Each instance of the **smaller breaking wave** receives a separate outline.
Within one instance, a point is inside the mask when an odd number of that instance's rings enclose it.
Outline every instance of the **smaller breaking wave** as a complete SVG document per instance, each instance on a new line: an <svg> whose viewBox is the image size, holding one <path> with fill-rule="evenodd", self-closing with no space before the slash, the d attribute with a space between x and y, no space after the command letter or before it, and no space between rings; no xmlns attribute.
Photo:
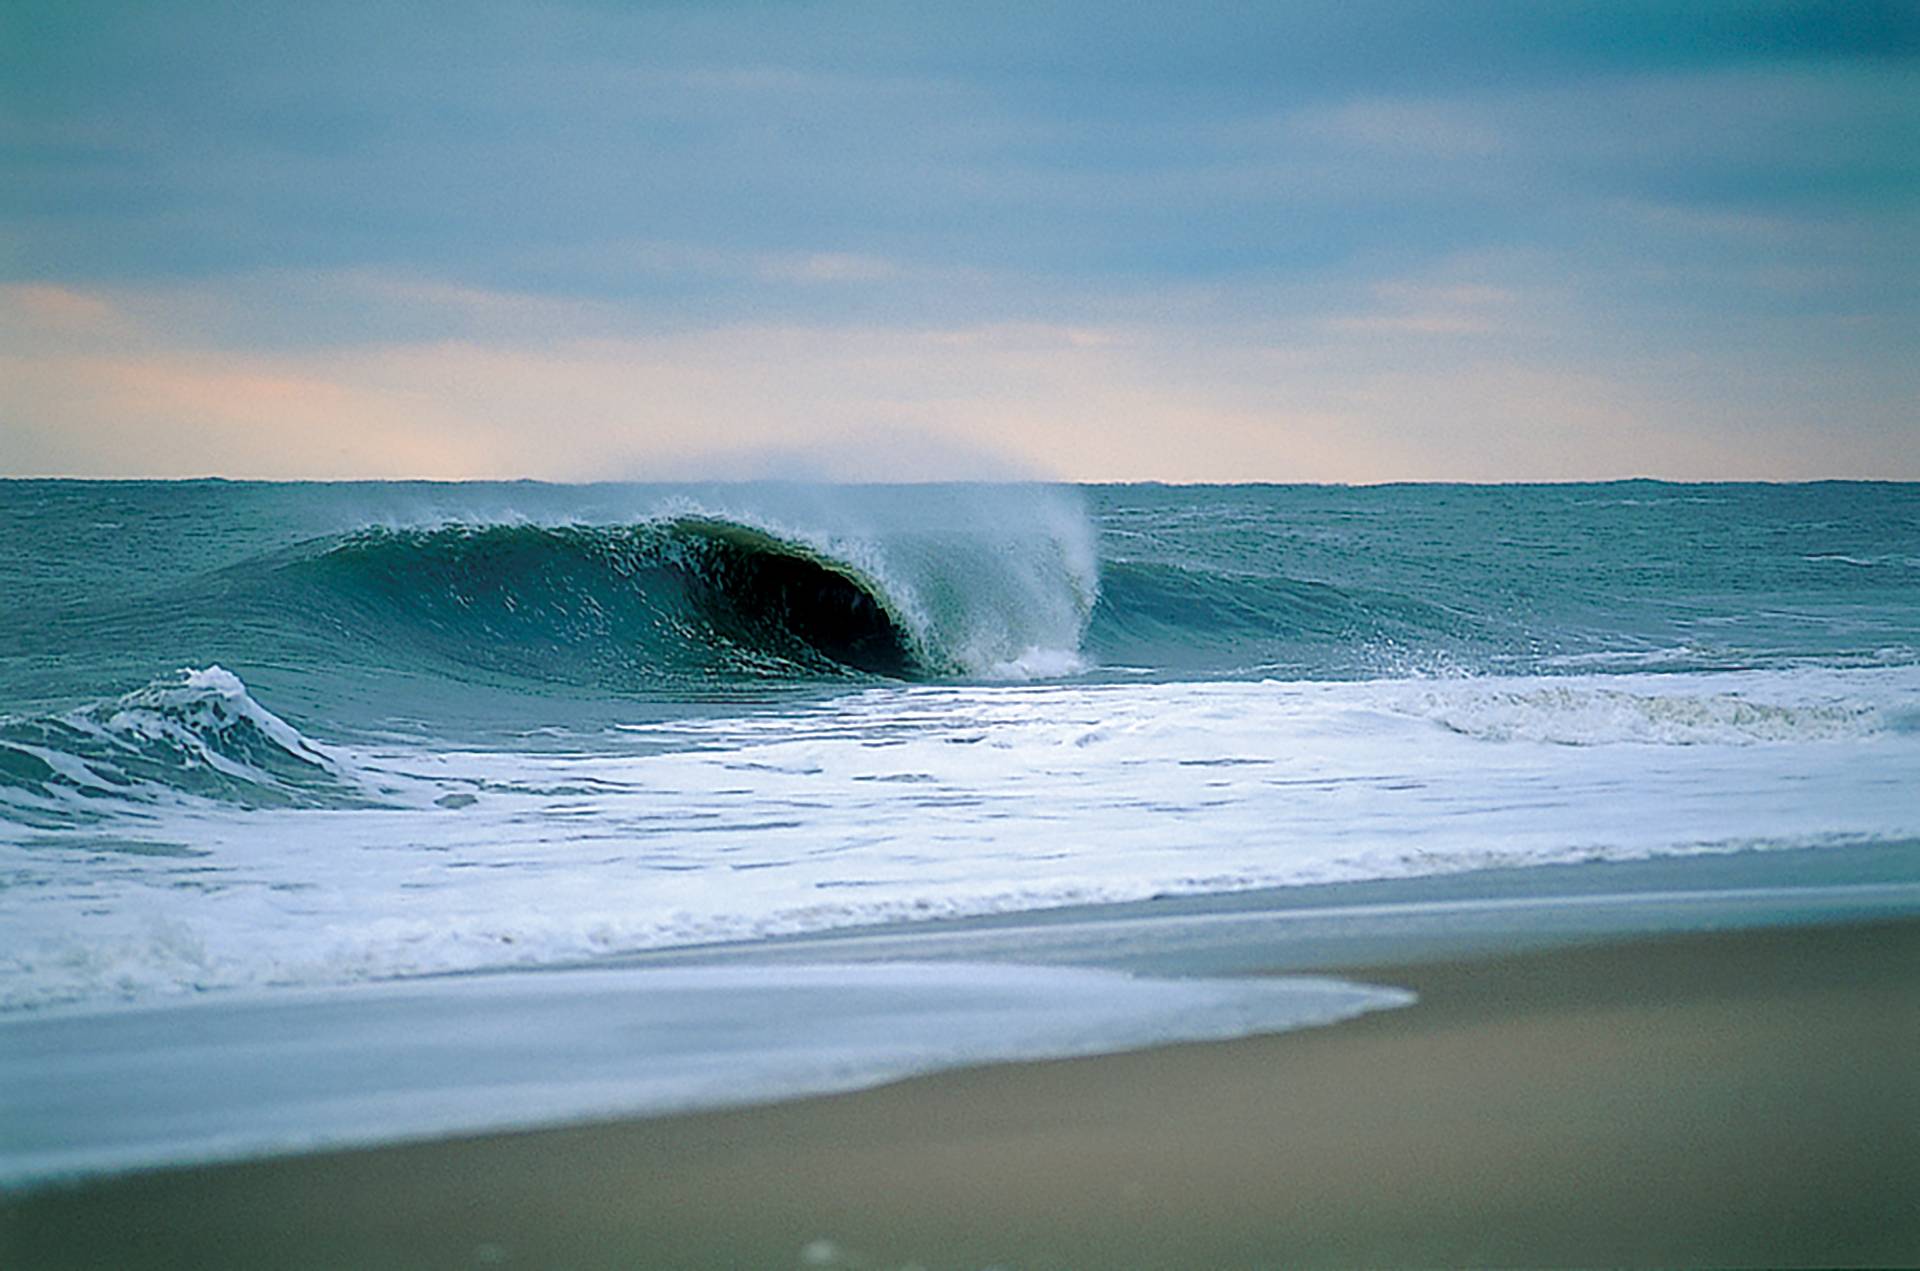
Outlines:
<svg viewBox="0 0 1920 1271"><path fill-rule="evenodd" d="M184 670L115 699L54 716L0 718L0 816L34 826L60 826L97 819L118 808L200 798L243 807L351 806L366 802L332 757L252 698L239 677L218 666Z"/></svg>

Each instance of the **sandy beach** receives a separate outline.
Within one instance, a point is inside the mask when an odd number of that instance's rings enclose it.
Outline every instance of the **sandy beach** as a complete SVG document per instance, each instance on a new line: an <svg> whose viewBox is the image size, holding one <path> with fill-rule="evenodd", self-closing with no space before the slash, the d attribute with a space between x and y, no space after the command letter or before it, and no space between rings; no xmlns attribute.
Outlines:
<svg viewBox="0 0 1920 1271"><path fill-rule="evenodd" d="M1343 968L1348 977L1416 989L1419 1005L1303 1032L1078 1060L998 1066L920 1078L865 1092L754 1108L137 1175L0 1201L0 1252L17 1267L634 1267L1151 1267L1349 1265L1597 1265L1910 1264L1920 1257L1920 1075L1910 1057L1920 1030L1920 921L1905 921L1680 936L1440 963Z"/></svg>

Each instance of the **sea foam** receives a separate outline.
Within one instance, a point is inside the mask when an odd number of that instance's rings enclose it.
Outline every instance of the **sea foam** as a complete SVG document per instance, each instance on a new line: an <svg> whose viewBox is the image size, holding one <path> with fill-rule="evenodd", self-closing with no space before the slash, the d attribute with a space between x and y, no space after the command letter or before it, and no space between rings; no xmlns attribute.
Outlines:
<svg viewBox="0 0 1920 1271"><path fill-rule="evenodd" d="M630 951L901 921L1272 885L1406 877L1487 867L1895 840L1920 836L1920 804L1893 774L1920 766L1920 734L1895 725L1920 703L1920 671L1585 678L1545 686L1487 680L874 687L777 709L711 713L628 727L640 750L454 750L402 744L332 748L333 763L382 797L383 806L255 805L205 795L137 805L101 824L0 833L0 859L18 881L0 894L0 1002L16 1007L171 996L217 988L340 984L417 974L591 960Z"/></svg>

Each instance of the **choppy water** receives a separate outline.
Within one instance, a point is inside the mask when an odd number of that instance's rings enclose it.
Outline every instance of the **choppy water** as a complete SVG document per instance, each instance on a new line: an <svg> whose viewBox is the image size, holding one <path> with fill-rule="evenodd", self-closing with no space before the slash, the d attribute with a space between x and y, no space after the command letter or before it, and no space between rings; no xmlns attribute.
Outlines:
<svg viewBox="0 0 1920 1271"><path fill-rule="evenodd" d="M1147 895L1596 859L1903 841L1920 835L1920 485L1223 488L976 486L887 488L6 482L0 492L0 1002L18 1009L239 986L326 985L431 971L564 962L680 943Z"/></svg>

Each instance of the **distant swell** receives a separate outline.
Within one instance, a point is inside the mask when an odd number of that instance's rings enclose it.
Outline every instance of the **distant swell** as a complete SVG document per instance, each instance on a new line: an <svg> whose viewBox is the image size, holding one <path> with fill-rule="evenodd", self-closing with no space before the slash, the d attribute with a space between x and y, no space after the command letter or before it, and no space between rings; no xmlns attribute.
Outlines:
<svg viewBox="0 0 1920 1271"><path fill-rule="evenodd" d="M1301 676L1367 677L1452 669L1446 655L1470 641L1482 648L1498 648L1504 633L1494 624L1406 594L1290 576L1272 566L1228 568L1189 562L1119 559L1103 562L1101 592L1088 635L1088 650L1102 663L1175 672L1283 671Z"/></svg>

